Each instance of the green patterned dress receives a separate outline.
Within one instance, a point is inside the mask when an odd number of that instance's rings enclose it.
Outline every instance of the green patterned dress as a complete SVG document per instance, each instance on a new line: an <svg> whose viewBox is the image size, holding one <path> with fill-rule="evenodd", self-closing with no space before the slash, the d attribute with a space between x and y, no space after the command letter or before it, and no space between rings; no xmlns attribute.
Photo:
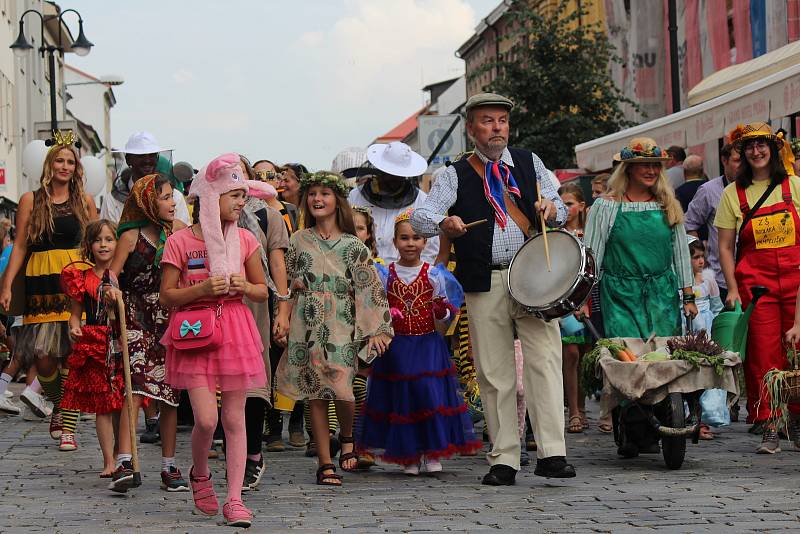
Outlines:
<svg viewBox="0 0 800 534"><path fill-rule="evenodd" d="M281 359L276 372L276 382L279 393L295 400L310 399L353 400L352 381L358 366L358 353L366 349L367 338L381 333L392 335L391 321L386 295L366 246L353 235L345 234L335 240L321 240L312 229L304 229L292 235L286 257L288 274L293 297L288 346Z"/></svg>

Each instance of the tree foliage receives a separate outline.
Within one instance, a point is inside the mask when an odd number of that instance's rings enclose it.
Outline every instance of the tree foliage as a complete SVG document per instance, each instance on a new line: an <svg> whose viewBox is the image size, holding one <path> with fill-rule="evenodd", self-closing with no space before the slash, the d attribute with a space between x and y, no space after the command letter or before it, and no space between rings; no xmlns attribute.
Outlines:
<svg viewBox="0 0 800 534"><path fill-rule="evenodd" d="M479 76L488 69L496 69L498 75L486 89L510 97L516 104L511 113L511 145L532 149L550 169L575 167L574 145L612 133L635 124L624 117L621 107L625 103L637 108L613 82L610 75L610 62L621 62L602 28L597 25L579 24L587 12L570 9L567 0L562 0L553 14L543 15L523 1L515 2L507 14L515 29L507 35L512 47L506 57L489 63L474 75Z"/></svg>

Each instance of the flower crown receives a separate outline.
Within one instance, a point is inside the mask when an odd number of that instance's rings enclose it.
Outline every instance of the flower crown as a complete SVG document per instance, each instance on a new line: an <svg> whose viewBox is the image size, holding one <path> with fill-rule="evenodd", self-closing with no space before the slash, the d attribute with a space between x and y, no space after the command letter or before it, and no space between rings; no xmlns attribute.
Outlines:
<svg viewBox="0 0 800 534"><path fill-rule="evenodd" d="M648 158L659 158L664 157L663 151L656 145L648 143L639 142L631 146L624 147L620 152L620 159L623 161L630 159L643 157Z"/></svg>
<svg viewBox="0 0 800 534"><path fill-rule="evenodd" d="M410 221L410 218L414 210L413 208L408 208L408 209L404 211L401 213L396 217L394 222L395 226L401 223L406 221Z"/></svg>
<svg viewBox="0 0 800 534"><path fill-rule="evenodd" d="M352 205L354 206L351 206L352 211L372 216L372 211L370 207L368 206Z"/></svg>
<svg viewBox="0 0 800 534"><path fill-rule="evenodd" d="M299 178L301 189L304 192L314 185L320 185L331 188L345 198L349 195L350 188L345 182L343 177L339 174L328 171L320 171L313 173L308 173L304 174Z"/></svg>

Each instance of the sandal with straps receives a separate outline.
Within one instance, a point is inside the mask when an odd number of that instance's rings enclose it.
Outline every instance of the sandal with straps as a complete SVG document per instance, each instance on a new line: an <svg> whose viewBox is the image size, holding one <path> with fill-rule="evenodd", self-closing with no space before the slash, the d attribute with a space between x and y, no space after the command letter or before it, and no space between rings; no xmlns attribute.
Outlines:
<svg viewBox="0 0 800 534"><path fill-rule="evenodd" d="M329 463L321 465L317 470L316 475L318 485L333 486L342 486L342 477L336 473L336 468L334 464ZM329 474L324 473L327 471L333 471Z"/></svg>
<svg viewBox="0 0 800 534"><path fill-rule="evenodd" d="M339 458L339 467L346 472L352 472L358 470L358 455L355 451L355 441L352 436L348 437L340 435L339 434L339 440L342 448L340 449ZM343 452L343 447L347 444L353 445L353 450L347 453ZM355 465L351 468L346 468L345 463L354 460L355 460Z"/></svg>

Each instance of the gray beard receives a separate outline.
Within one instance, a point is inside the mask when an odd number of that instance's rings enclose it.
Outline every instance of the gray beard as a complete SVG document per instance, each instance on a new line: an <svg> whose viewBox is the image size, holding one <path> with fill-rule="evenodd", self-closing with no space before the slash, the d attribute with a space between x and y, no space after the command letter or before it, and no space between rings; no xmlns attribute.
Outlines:
<svg viewBox="0 0 800 534"><path fill-rule="evenodd" d="M500 159L504 151L507 147L507 144L505 144L499 148L495 146L491 147L487 146L476 146L477 150L479 151L490 160L495 161Z"/></svg>

